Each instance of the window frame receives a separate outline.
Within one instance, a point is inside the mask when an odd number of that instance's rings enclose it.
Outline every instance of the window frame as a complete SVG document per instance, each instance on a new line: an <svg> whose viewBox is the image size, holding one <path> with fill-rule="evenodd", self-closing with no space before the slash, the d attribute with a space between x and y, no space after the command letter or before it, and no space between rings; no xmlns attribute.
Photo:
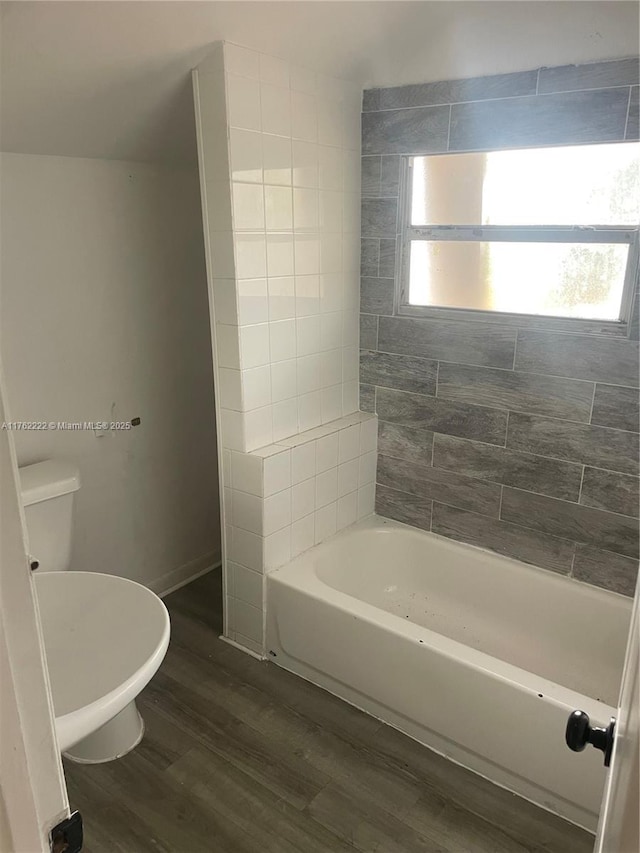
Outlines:
<svg viewBox="0 0 640 853"><path fill-rule="evenodd" d="M394 315L438 319L467 320L579 332L627 336L635 294L638 284L640 260L640 228L612 226L481 226L463 225L411 226L412 163L415 157L432 156L427 154L414 154L401 156L398 225L394 298ZM541 315L439 306L414 305L409 303L409 280L410 246L414 240L437 241L469 241L593 243L620 243L629 245L629 250L619 316L618 320L603 320L555 315Z"/></svg>

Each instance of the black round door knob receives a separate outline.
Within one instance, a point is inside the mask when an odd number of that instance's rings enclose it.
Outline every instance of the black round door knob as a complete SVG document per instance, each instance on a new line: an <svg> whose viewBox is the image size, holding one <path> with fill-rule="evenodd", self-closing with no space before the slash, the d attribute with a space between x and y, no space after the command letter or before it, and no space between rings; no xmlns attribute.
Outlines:
<svg viewBox="0 0 640 853"><path fill-rule="evenodd" d="M616 719L612 717L607 728L595 727L590 726L590 718L586 712L579 710L575 710L569 716L567 723L565 737L567 746L574 751L580 752L589 744L604 752L604 766L609 767L614 740Z"/></svg>

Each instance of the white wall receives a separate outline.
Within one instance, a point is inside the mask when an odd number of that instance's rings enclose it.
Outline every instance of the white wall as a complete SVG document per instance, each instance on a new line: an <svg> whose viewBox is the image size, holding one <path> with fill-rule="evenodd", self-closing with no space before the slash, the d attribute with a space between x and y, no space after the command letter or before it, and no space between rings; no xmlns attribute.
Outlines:
<svg viewBox="0 0 640 853"><path fill-rule="evenodd" d="M195 159L189 74L217 40L232 41L342 79L358 80L365 88L493 74L567 63L581 63L638 54L638 3L601 0L466 2L379 2L169 2L158 3L0 3L2 123L0 129L3 150L24 152L142 160Z"/></svg>
<svg viewBox="0 0 640 853"><path fill-rule="evenodd" d="M162 589L219 558L220 546L211 350L197 175L123 162L3 154L0 161L1 195L1 331L9 407L13 420L44 421L142 420L141 425L129 431L97 438L93 432L22 432L14 434L20 465L54 456L71 459L80 467L82 486L78 496L71 568L116 573Z"/></svg>
<svg viewBox="0 0 640 853"><path fill-rule="evenodd" d="M638 55L639 7L637 3L612 0L495 0L471 0L450 2L392 2L373 4L385 7L389 18L385 31L379 30L381 41L367 58L358 57L365 88L380 87L482 76L564 64L577 64Z"/></svg>

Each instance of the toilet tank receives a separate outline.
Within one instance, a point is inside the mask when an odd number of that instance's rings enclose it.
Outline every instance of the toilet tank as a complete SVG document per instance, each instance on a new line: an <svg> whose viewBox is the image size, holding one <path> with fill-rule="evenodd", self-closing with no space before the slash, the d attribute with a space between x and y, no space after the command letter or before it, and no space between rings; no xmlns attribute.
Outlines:
<svg viewBox="0 0 640 853"><path fill-rule="evenodd" d="M70 561L74 494L80 487L79 472L76 466L69 462L50 460L19 468L22 501L25 513L30 558L39 561L38 572L61 571L68 569Z"/></svg>

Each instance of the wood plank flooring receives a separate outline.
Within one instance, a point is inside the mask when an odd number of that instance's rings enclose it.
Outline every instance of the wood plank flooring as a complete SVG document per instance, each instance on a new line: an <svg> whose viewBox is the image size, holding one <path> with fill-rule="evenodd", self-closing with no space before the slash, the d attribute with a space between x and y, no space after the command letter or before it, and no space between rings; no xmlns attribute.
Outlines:
<svg viewBox="0 0 640 853"><path fill-rule="evenodd" d="M593 837L430 752L398 732L272 664L257 661L220 641L221 602L220 575L216 570L166 598L172 621L172 638L165 662L138 702L147 727L141 746L122 759L103 765L79 765L64 761L71 805L83 812L87 853L323 853L355 850L369 853L590 853Z"/></svg>

